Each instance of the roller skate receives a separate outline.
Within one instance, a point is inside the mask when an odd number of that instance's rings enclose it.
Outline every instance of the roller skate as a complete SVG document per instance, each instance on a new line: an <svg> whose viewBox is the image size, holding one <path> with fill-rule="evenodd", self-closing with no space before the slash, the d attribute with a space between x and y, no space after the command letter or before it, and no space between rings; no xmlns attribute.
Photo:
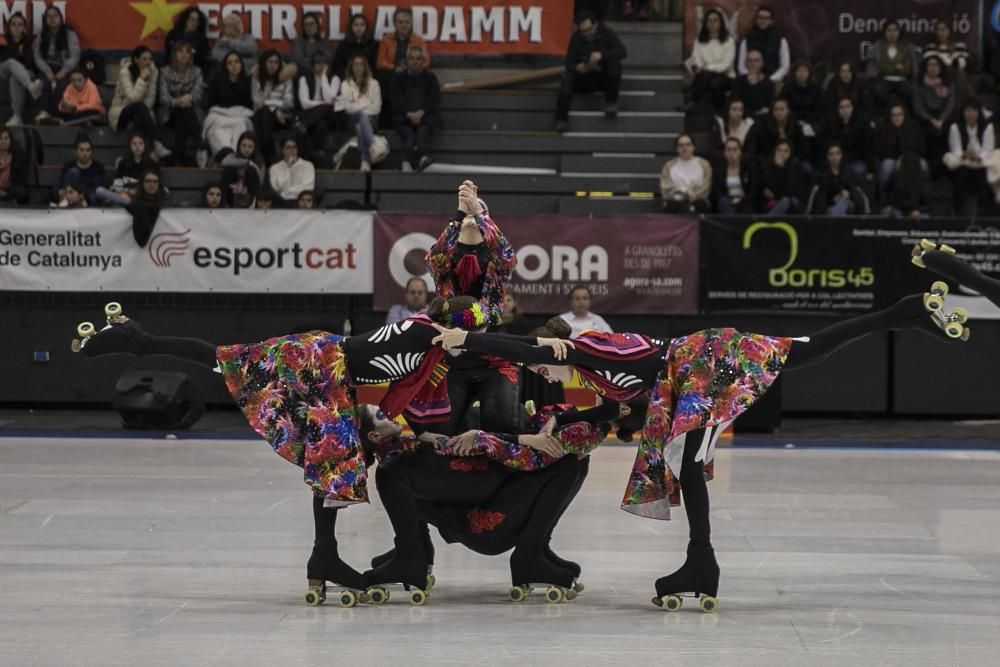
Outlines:
<svg viewBox="0 0 1000 667"><path fill-rule="evenodd" d="M585 589L585 585L579 581L582 569L578 563L564 559L557 555L551 548L547 542L543 549L543 554L547 560L558 567L570 570L573 574L573 582L571 587L576 593L580 593Z"/></svg>
<svg viewBox="0 0 1000 667"><path fill-rule="evenodd" d="M369 601L373 604L379 605L389 601L391 592L386 588L386 584L401 584L409 594L409 603L414 606L423 606L430 598L430 580L432 576L428 572L429 567L422 553L415 554L411 559L403 560L397 556L400 550L396 549L392 558L371 570L367 571L364 575L369 582L368 595Z"/></svg>
<svg viewBox="0 0 1000 667"><path fill-rule="evenodd" d="M336 542L331 546L325 543L316 543L307 565L307 573L308 587L304 594L304 602L309 606L316 606L324 604L327 598L327 582L332 583L345 589L337 592L340 607L349 608L369 601L366 577L342 561L337 553Z"/></svg>
<svg viewBox="0 0 1000 667"><path fill-rule="evenodd" d="M713 548L689 546L685 563L675 572L655 581L656 597L652 598L652 604L668 611L678 611L683 605L682 597L693 597L699 599L699 608L706 613L714 613L718 607L717 597L720 574L720 569L715 557Z"/></svg>
<svg viewBox="0 0 1000 667"><path fill-rule="evenodd" d="M421 539L423 544L424 552L427 557L428 564L427 569L427 590L429 593L436 583L436 578L433 574L434 549L427 524L421 522ZM372 558L371 563L371 568L376 569L393 559L395 555L395 550L394 548ZM409 586L404 584L404 590L409 590Z"/></svg>
<svg viewBox="0 0 1000 667"><path fill-rule="evenodd" d="M527 599L537 586L546 586L545 601L552 604L575 599L579 593L574 587L576 576L572 569L560 567L543 557L530 562L516 554L511 557L512 586L507 595L512 602L521 602Z"/></svg>
<svg viewBox="0 0 1000 667"><path fill-rule="evenodd" d="M948 284L941 281L935 281L932 285L929 292L923 295L924 308L930 313L932 321L937 328L943 331L949 338L962 340L964 342L969 339L971 332L966 325L969 319L968 312L963 308L956 308L949 313L944 310L946 296L949 292Z"/></svg>
<svg viewBox="0 0 1000 667"><path fill-rule="evenodd" d="M938 245L927 239L923 239L916 245L915 245L911 252L911 262L915 265L922 269L928 268L925 259L925 255L934 252L948 254L956 257L957 261L956 251L953 247L943 244Z"/></svg>
<svg viewBox="0 0 1000 667"><path fill-rule="evenodd" d="M115 353L129 353L139 356L145 333L138 323L124 316L121 304L117 302L109 302L104 308L107 324L98 331L92 322L81 322L77 328L77 334L80 338L73 339L71 346L72 352L81 352L89 357Z"/></svg>
<svg viewBox="0 0 1000 667"><path fill-rule="evenodd" d="M961 289L971 295L983 296L995 305L1000 305L1000 281L985 274L975 266L960 258L951 246L943 245L937 246L924 238L913 250L911 261L919 267L928 269L959 285Z"/></svg>

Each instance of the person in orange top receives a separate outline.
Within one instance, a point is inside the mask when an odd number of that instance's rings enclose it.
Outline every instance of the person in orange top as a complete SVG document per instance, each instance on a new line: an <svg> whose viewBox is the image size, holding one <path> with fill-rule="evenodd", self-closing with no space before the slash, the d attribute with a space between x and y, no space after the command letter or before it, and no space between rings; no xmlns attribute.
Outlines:
<svg viewBox="0 0 1000 667"><path fill-rule="evenodd" d="M375 77L383 91L389 91L394 74L406 71L407 53L410 47L419 46L423 48L424 58L422 69L426 70L430 67L431 57L425 41L413 32L413 14L410 8L397 8L393 15L395 33L385 35L380 43L377 56ZM391 117L391 112L388 94L383 99L383 103L380 116L380 125L385 126Z"/></svg>
<svg viewBox="0 0 1000 667"><path fill-rule="evenodd" d="M69 122L77 122L97 118L107 112L102 102L96 85L88 79L82 70L76 69L70 75L70 85L66 87L62 98L58 106L56 117L64 123Z"/></svg>

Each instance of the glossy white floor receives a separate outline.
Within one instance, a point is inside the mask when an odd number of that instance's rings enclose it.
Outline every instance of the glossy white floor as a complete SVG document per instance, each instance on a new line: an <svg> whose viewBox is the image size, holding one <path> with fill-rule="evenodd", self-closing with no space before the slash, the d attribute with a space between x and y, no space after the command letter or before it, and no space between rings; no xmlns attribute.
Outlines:
<svg viewBox="0 0 1000 667"><path fill-rule="evenodd" d="M723 571L720 612L708 616L691 607L672 614L650 606L653 580L682 563L687 529L682 510L671 523L638 518L616 509L633 456L631 447L608 447L596 451L590 477L556 533L556 550L582 563L587 590L574 602L548 606L539 597L518 605L505 600L508 581L505 557L486 558L436 540L438 586L428 607L412 608L399 598L382 607L305 607L301 600L312 529L309 498L295 468L279 460L262 442L0 438L0 665L140 665L457 664L928 665L995 664L1000 653L1000 454L993 452L722 450L712 491L714 539ZM391 544L390 528L377 499L371 506L349 509L339 522L344 554L356 567Z"/></svg>

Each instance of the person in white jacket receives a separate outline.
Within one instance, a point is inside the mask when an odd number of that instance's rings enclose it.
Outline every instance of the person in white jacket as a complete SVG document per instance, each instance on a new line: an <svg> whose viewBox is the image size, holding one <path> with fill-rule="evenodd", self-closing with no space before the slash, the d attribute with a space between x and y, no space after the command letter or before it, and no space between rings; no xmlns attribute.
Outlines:
<svg viewBox="0 0 1000 667"><path fill-rule="evenodd" d="M716 9L711 9L706 12L698 38L694 43L692 56L684 63L693 78L691 85L690 97L679 110L686 112L692 110L706 98L710 96L713 109L716 113L721 111L735 75L735 66L736 44L726 27L722 13Z"/></svg>
<svg viewBox="0 0 1000 667"><path fill-rule="evenodd" d="M994 199L990 186L997 190L999 177L995 149L995 137L993 124L985 119L977 99L970 98L963 103L961 119L951 125L949 129L949 151L943 155L943 163L953 174L956 213L973 218L979 209L989 210Z"/></svg>
<svg viewBox="0 0 1000 667"><path fill-rule="evenodd" d="M147 145L152 145L157 158L167 157L172 153L156 139L157 126L153 112L156 101L159 73L153 61L152 51L148 47L138 46L132 52L130 57L122 60L114 96L108 115L109 124L113 130L120 131L125 130L131 125L146 139Z"/></svg>
<svg viewBox="0 0 1000 667"><path fill-rule="evenodd" d="M298 80L298 102L302 111L301 122L308 132L309 144L312 148L313 155L324 155L328 136L335 126L335 113L334 106L340 90L340 78L334 74L331 78L330 58L326 52L318 51L310 57L310 67Z"/></svg>
<svg viewBox="0 0 1000 667"><path fill-rule="evenodd" d="M282 160L272 165L269 170L269 178L271 187L286 208L293 208L297 206L297 198L302 191L315 189L315 169L312 163L299 157L298 145L294 137L288 137L282 145Z"/></svg>
<svg viewBox="0 0 1000 667"><path fill-rule="evenodd" d="M374 139L374 126L381 111L382 100L379 82L373 76L367 59L362 55L355 55L349 62L336 104L337 110L343 110L346 114L351 128L356 132L361 160L361 171L366 172L371 170L370 150Z"/></svg>

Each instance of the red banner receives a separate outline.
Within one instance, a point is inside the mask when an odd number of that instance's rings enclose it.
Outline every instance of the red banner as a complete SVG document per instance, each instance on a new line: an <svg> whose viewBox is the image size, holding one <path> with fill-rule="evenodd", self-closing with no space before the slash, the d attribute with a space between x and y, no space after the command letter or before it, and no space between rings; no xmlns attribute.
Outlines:
<svg viewBox="0 0 1000 667"><path fill-rule="evenodd" d="M592 311L602 314L696 314L697 308L699 253L698 220L660 215L597 217L540 214L498 219L499 226L517 250L518 268L509 287L524 313L560 313L569 309L569 293L575 285L588 285L593 296ZM384 310L401 301L406 281L412 275L422 276L431 284L423 258L446 224L440 215L376 214L374 224L375 279L374 308Z"/></svg>
<svg viewBox="0 0 1000 667"><path fill-rule="evenodd" d="M70 26L78 32L83 48L129 51L141 42L154 49L162 48L167 32L172 29L175 17L187 7L197 5L208 17L210 39L218 37L222 17L232 13L243 14L245 27L258 41L261 49L273 48L289 52L303 13L317 11L323 18L324 30L332 42L341 42L347 29L350 15L359 11L367 17L377 39L393 31L392 14L397 6L410 6L414 13L414 31L426 40L432 53L525 53L559 55L564 52L572 31L572 4L563 0L422 0L418 3L393 5L367 0L339 3L292 0L281 2L197 2L170 0L67 0L52 2L20 0L0 0L0 27L5 27L7 18L15 11L25 13L37 34L45 7L52 3L62 9Z"/></svg>
<svg viewBox="0 0 1000 667"><path fill-rule="evenodd" d="M979 0L881 0L875 3L868 0L839 0L835 2L803 2L799 0L765 0L761 2L748 2L744 0L687 0L685 12L685 54L689 54L700 29L705 12L712 8L720 10L725 16L730 29L740 40L752 28L754 12L759 4L772 7L777 29L788 40L792 59L805 58L814 62L825 61L832 64L842 59L856 63L868 60L873 43L880 39L884 23L891 18L898 21L907 40L919 47L933 41L936 21L944 19L952 28L953 39L964 42L971 52L977 53L981 42L982 20Z"/></svg>

